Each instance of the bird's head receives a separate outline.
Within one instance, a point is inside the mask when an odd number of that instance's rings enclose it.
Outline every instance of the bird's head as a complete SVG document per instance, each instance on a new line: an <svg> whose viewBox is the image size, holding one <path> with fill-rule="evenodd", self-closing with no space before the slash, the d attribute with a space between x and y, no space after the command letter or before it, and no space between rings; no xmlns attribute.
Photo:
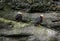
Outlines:
<svg viewBox="0 0 60 41"><path fill-rule="evenodd" d="M22 12L17 12L18 14L22 14Z"/></svg>
<svg viewBox="0 0 60 41"><path fill-rule="evenodd" d="M41 14L40 17L45 18L43 14Z"/></svg>

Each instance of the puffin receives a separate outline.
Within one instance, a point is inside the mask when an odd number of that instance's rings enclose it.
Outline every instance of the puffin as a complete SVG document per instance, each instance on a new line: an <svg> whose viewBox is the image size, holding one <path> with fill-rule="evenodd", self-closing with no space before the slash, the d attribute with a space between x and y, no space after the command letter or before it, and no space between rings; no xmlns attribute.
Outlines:
<svg viewBox="0 0 60 41"><path fill-rule="evenodd" d="M20 22L26 23L31 22L26 19L24 19L23 14L22 12L18 12L16 16L15 17L15 21Z"/></svg>
<svg viewBox="0 0 60 41"><path fill-rule="evenodd" d="M19 22L20 21L22 21L22 12L17 12L17 15L15 16L15 20Z"/></svg>
<svg viewBox="0 0 60 41"><path fill-rule="evenodd" d="M35 26L36 26L40 25L43 21L44 15L42 13L40 16L36 18L34 25Z"/></svg>

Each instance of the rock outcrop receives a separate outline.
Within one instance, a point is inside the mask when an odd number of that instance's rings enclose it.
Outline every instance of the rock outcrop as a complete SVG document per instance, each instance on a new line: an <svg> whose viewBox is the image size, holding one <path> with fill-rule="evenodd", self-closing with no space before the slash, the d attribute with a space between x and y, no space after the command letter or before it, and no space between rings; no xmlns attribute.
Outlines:
<svg viewBox="0 0 60 41"><path fill-rule="evenodd" d="M60 41L60 14L55 12L51 11L52 9L53 11L53 8L51 8L57 6L55 5L54 4L52 1L48 0L43 0L45 1L39 0L3 0L1 1L0 2L0 41ZM21 11L23 14L23 19L29 21L27 23L21 22L19 22L15 21L15 16L16 16L18 11ZM34 25L35 19L41 15L39 14L43 14L44 15L44 19L41 25L35 26ZM47 12L45 13L35 13L36 12ZM58 9L56 9L54 8L54 11ZM30 13L25 13L28 12ZM33 11L34 13L32 13ZM55 6L52 6L53 5ZM48 13L49 12L51 13Z"/></svg>

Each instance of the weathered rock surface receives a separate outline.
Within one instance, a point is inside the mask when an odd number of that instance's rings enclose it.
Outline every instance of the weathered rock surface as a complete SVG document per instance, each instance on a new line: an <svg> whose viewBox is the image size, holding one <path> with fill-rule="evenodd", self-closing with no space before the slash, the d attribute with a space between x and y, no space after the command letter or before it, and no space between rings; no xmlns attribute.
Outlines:
<svg viewBox="0 0 60 41"><path fill-rule="evenodd" d="M22 0L21 1L23 1L23 2L20 2L20 1L14 1L13 3L12 0L6 0L6 4L2 4L2 3L0 5L2 5L2 6L0 6L1 9L5 8L4 11L2 11L0 10L0 41L60 41L60 14L59 13L25 13L25 12L23 12L23 19L26 19L26 20L32 20L30 22L27 23L17 22L15 21L15 17L18 11L16 9L19 9L20 10L21 9L21 11L25 11L26 10L26 12L28 12L30 10L30 11L35 12L35 11L39 11L40 12L40 11L45 11L49 9L51 9L49 7L51 5L50 2L45 3L45 1L43 1L43 4L42 3L40 3L40 0L38 0L36 1L34 0L34 2L30 0L28 0L26 2ZM35 20L38 16L40 16L40 14L43 14L45 18L44 18L43 23L40 25L39 26L34 26L34 22L35 22ZM12 7L14 10L11 10ZM59 20L59 21L56 21L56 20ZM45 4L47 4L46 6ZM6 7L5 5L7 5ZM43 7L41 8L41 7ZM46 7L48 7L46 8ZM6 8L8 8L6 9ZM32 10L32 9L34 9ZM41 10L41 9L43 9ZM30 1L31 1L31 2ZM47 4L48 3L48 4ZM5 6L5 7L4 6ZM9 8L10 7L10 8Z"/></svg>
<svg viewBox="0 0 60 41"><path fill-rule="evenodd" d="M28 26L28 25L25 25L24 27L21 27L22 25L18 27L18 25L17 24L19 24L20 25L20 23L16 22L16 25L14 25L14 27L12 27L12 29L8 30L8 29L4 29L4 28L0 29L1 32L0 32L0 35L2 36L1 39L3 39L2 41L5 41L6 40L6 41L11 41L12 40L12 41L18 41L21 40L22 41L24 40L24 41L35 41L36 40L36 41L50 41L50 40L52 41L55 41L56 38L56 41L58 40L59 41L59 38L57 39L57 37L55 37L58 32L55 31L54 30L48 29L42 26L35 27L35 26L31 24L31 25ZM7 21L7 20L5 20L1 18L1 20L0 21L5 21L3 23L5 22L6 24L8 23L11 22L10 20ZM14 23L15 24L15 22L13 20L12 23ZM26 35L28 35L27 37ZM17 37L18 35L19 37ZM21 36L23 37L21 38ZM50 38L52 38L52 40ZM20 36L20 35L22 35ZM42 39L42 38L44 38ZM7 40L7 39L9 39ZM12 39L10 40L10 39ZM7 22L7 23L6 22ZM16 26L17 25L17 26ZM25 26L26 26L26 27ZM16 37L15 36L16 36ZM24 36L25 36L25 37ZM23 40L22 40L23 39Z"/></svg>
<svg viewBox="0 0 60 41"><path fill-rule="evenodd" d="M60 27L60 18L59 13L53 13L55 12L51 13L23 13L23 19L34 22L37 17L41 15L39 14L43 14L45 18L44 19L42 25L43 25L50 28L54 28L58 29ZM2 13L0 13L2 16L3 17L7 19L14 20L15 20L15 17L17 13L17 11L13 11L15 12L11 11L9 14L9 12L4 15L5 11L2 15ZM57 26L58 28L56 28ZM11 14L12 13L14 14ZM59 21L56 21L57 20ZM55 21L57 22L54 22Z"/></svg>
<svg viewBox="0 0 60 41"><path fill-rule="evenodd" d="M5 5L4 2L0 2L0 10L3 10Z"/></svg>
<svg viewBox="0 0 60 41"><path fill-rule="evenodd" d="M1 9L6 9L4 7L6 7L6 6L12 9L14 9L14 10L24 10L25 12L30 12L30 13L35 11L35 12L46 12L46 11L49 11L54 9L55 12L57 10L59 11L58 8L60 8L59 6L56 5L54 8L53 2L51 0L44 0L44 1L41 1L41 0L4 0L1 2L0 3L2 3L2 4L0 4L1 6L0 7ZM57 6L57 9L56 9L56 6ZM55 5L56 3L54 3ZM57 3L58 3L58 2ZM2 5L3 4L3 5Z"/></svg>

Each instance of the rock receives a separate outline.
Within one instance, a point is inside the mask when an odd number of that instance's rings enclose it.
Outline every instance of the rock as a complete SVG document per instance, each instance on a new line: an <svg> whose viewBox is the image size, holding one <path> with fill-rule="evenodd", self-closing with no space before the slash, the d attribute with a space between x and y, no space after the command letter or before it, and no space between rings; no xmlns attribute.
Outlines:
<svg viewBox="0 0 60 41"><path fill-rule="evenodd" d="M25 33L21 33L19 34L9 34L11 35L5 34L1 34L0 37L12 37L10 38L14 37L12 38L17 37L26 37L33 36L33 34Z"/></svg>
<svg viewBox="0 0 60 41"><path fill-rule="evenodd" d="M39 39L34 36L29 36L27 40L28 41L41 41Z"/></svg>
<svg viewBox="0 0 60 41"><path fill-rule="evenodd" d="M53 28L59 31L60 29L60 22L56 22L56 23L51 24L51 28Z"/></svg>
<svg viewBox="0 0 60 41"><path fill-rule="evenodd" d="M0 2L0 10L3 10L5 5L4 2Z"/></svg>
<svg viewBox="0 0 60 41"><path fill-rule="evenodd" d="M18 32L19 30L17 30L17 32L14 31L12 31L11 32L10 31L8 33L6 33L7 31L6 32L2 33L4 35L6 36L3 39L7 39L8 38L8 39L11 39L12 41L17 40L18 41L20 39L21 40L21 39L27 38L27 39L25 39L25 41L43 41L44 40L44 41L49 41L50 37L55 37L55 36L57 32L54 31L49 29L44 28L41 26L40 27L29 26L22 29L21 29L21 33L20 32ZM28 35L29 37L26 36L26 37L22 37L20 35L23 35L24 36L24 35ZM15 32L12 34L12 32ZM19 38L17 37L19 35ZM33 36L30 36L30 35L33 35ZM14 37L11 37L14 36ZM10 36L8 37L8 36ZM44 38L42 39L42 38ZM18 33L17 32L18 32ZM5 33L5 34L4 33ZM9 34L8 33L9 33ZM17 33L17 34L16 33ZM4 40L3 40L4 41ZM8 41L9 41L9 40Z"/></svg>
<svg viewBox="0 0 60 41"><path fill-rule="evenodd" d="M0 37L0 40L3 41L3 37Z"/></svg>
<svg viewBox="0 0 60 41"><path fill-rule="evenodd" d="M13 3L9 3L8 6L9 4L11 8L14 9L18 10L21 9L29 9L30 5L31 4L19 2L15 2Z"/></svg>
<svg viewBox="0 0 60 41"><path fill-rule="evenodd" d="M5 19L2 18L0 19L0 22L2 22L2 23L6 23L6 24L10 22L12 22L12 24L14 24L14 26L10 30L7 30L7 29L0 29L0 35L1 35L0 37L2 36L4 36L2 37L3 38L3 41L7 40L6 41L14 41L15 40L15 41L18 41L21 40L22 41L24 40L24 41L49 41L51 37L55 37L57 33L56 31L47 28L42 26L37 26L37 27L33 26L33 24L29 24L28 26L27 24L21 23L20 22L15 22L15 21L8 20L8 21ZM26 36L26 37L23 37L23 36ZM20 35L22 35L22 37ZM18 38L17 36L19 36ZM53 40L54 38L52 39ZM19 25L18 24L19 24ZM21 24L21 25L20 24ZM19 25L20 25L20 26ZM24 26L23 25L24 25ZM23 27L22 27L23 26ZM43 39L42 38L43 38ZM59 39L58 40L59 40Z"/></svg>
<svg viewBox="0 0 60 41"><path fill-rule="evenodd" d="M27 13L27 14L23 13L23 15L26 15L26 16L23 16L23 19L30 21L30 18L32 20L32 23L30 22L29 23L16 22L16 21L14 21L15 16L17 14L17 11L11 10L9 9L5 11L0 11L0 16L2 17L0 18L0 39L1 41L60 41L60 34L59 35L60 31L59 30L60 30L60 21L59 22L52 22L55 21L55 20L60 18L60 14L57 14L57 13L42 13L42 14L44 14L45 18L42 24L42 25L39 25L39 26L34 26L34 24L33 23L36 17L40 16L41 13ZM28 9L28 10L32 10L33 12L36 12L34 11L36 9L36 11L39 11L40 12L40 11L44 11L47 10L48 8L46 8L47 5L45 5L43 3L42 8L41 8L41 6L40 6L41 4L39 2L33 3L33 4L25 3L25 2L22 2L20 3L20 2L13 2L13 3L8 2L8 4L7 4L10 7L11 6L11 8L13 8L13 9L19 9L19 10L21 9L21 10L27 10ZM49 3L48 6L51 6L49 4L51 4L48 2L46 4ZM55 31L54 29L56 29ZM45 3L45 0L44 3ZM31 8L30 8L31 5ZM52 28L53 28L53 31ZM42 9L40 10L40 9ZM58 30L56 31L56 30ZM9 0L8 0L9 1ZM22 1L23 1L23 0ZM40 0L39 0L40 1ZM2 4L3 5L3 4ZM21 6L21 7L20 6ZM37 8L38 7L38 8ZM33 10L32 9L33 9ZM2 16L1 15L2 15ZM26 17L26 18L25 18ZM59 32L59 33L58 32Z"/></svg>
<svg viewBox="0 0 60 41"><path fill-rule="evenodd" d="M15 22L15 21L8 20L1 18L0 21L1 25L0 23L1 27L0 25L0 32L1 30L0 34L7 34L8 35L15 34L26 33L24 32L23 31L22 29L30 25L30 24L23 23L19 22ZM25 32L28 33L31 34L29 32ZM22 30L22 31L21 32L21 30ZM17 31L17 32L16 33L16 31Z"/></svg>
<svg viewBox="0 0 60 41"><path fill-rule="evenodd" d="M8 29L8 30L12 28L13 26L13 24L11 22L7 23L2 24L4 23L2 22L0 22L0 29Z"/></svg>

